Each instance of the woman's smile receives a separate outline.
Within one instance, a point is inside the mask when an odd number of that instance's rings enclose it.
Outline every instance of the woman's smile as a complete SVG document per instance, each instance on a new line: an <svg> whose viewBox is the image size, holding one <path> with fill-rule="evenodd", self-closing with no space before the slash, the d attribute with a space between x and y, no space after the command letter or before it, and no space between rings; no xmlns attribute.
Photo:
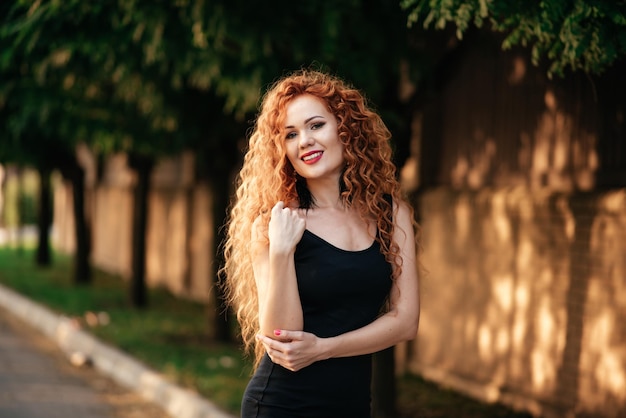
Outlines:
<svg viewBox="0 0 626 418"><path fill-rule="evenodd" d="M300 158L307 164L313 164L320 160L322 156L323 152L321 151L313 151L305 154Z"/></svg>

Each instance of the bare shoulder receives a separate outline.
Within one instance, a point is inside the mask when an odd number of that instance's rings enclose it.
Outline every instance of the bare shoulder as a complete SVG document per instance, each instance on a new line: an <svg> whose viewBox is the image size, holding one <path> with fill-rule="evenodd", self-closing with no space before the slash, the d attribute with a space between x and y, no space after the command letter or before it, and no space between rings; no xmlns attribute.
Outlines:
<svg viewBox="0 0 626 418"><path fill-rule="evenodd" d="M404 200L394 200L393 204L394 208L394 212L397 217L399 222L405 222L410 219L413 214L413 210L411 206Z"/></svg>
<svg viewBox="0 0 626 418"><path fill-rule="evenodd" d="M410 236L414 237L416 232L415 229L415 224L413 220L414 212L412 207L405 200L395 201L394 199L394 223L398 228L398 232L402 232L404 236L408 237Z"/></svg>

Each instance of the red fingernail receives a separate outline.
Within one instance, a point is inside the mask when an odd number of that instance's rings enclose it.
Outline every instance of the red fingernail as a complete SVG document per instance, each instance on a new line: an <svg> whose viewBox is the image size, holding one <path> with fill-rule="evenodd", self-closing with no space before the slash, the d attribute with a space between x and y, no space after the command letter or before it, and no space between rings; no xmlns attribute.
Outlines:
<svg viewBox="0 0 626 418"><path fill-rule="evenodd" d="M274 330L274 335L278 336L281 335L281 331L279 330Z"/></svg>

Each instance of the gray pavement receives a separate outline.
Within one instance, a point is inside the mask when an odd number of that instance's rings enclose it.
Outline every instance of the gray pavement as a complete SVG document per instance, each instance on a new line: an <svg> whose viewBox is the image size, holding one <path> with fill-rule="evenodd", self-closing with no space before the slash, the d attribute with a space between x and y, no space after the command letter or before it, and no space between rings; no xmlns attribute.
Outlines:
<svg viewBox="0 0 626 418"><path fill-rule="evenodd" d="M61 371L50 357L39 350L10 324L5 312L0 311L0 418L64 418L71 417L94 418L110 418L114 416L114 411L99 395L94 389L88 386L78 377Z"/></svg>
<svg viewBox="0 0 626 418"><path fill-rule="evenodd" d="M78 354L88 360L92 371L106 377L119 386L135 393L152 406L158 406L160 412L154 412L148 415L131 415L140 418L146 417L157 418L169 416L173 418L234 418L211 402L192 391L178 386L168 381L161 375L119 350L102 342L79 328L68 318L61 316L1 285L0 287L0 418L92 418L119 417L98 396L97 391L90 390L87 384L54 368L54 360L30 346L15 330L11 332L10 319L20 321L56 347L56 351L66 358ZM94 380L93 376L85 379Z"/></svg>

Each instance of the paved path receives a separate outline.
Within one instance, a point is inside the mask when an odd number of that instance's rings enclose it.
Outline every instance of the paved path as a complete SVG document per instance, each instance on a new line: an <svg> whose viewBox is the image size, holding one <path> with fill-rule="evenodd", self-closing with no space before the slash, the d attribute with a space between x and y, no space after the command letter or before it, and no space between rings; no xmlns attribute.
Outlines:
<svg viewBox="0 0 626 418"><path fill-rule="evenodd" d="M63 352L65 356L79 354L90 360L93 368L86 368L92 374L84 379L88 382L97 381L97 373L138 396L154 408L142 407L136 415L115 415L124 418L159 418L168 416L153 411L156 406L173 418L235 418L222 410L211 401L200 396L197 392L181 387L167 380L161 375L117 348L103 343L89 333L84 331L68 318L53 312L0 284L0 309L5 309L4 318L10 317L23 322L14 328L19 329L31 327L35 334L58 349L56 353ZM0 352L0 377L5 367L8 373L18 373L20 368L12 365L20 358L11 359ZM7 396L6 407L2 402L4 389L0 383L0 408L9 408L9 399L22 399L16 395ZM0 418L29 418L32 416L10 416L13 411L0 409ZM10 339L2 346L9 353L10 346L19 353L21 347ZM90 418L91 415L72 414L59 416L75 418ZM57 417L46 410L45 418ZM53 403L60 403L63 398L59 394L59 399L55 399ZM28 364L31 360L21 360L21 364ZM66 359L58 364L69 365ZM11 385L10 379L4 384ZM29 401L23 401L26 406Z"/></svg>
<svg viewBox="0 0 626 418"><path fill-rule="evenodd" d="M0 418L165 418L169 417L161 409L146 401L130 391L121 387L90 368L77 368L71 365L59 348L39 333L0 308Z"/></svg>

